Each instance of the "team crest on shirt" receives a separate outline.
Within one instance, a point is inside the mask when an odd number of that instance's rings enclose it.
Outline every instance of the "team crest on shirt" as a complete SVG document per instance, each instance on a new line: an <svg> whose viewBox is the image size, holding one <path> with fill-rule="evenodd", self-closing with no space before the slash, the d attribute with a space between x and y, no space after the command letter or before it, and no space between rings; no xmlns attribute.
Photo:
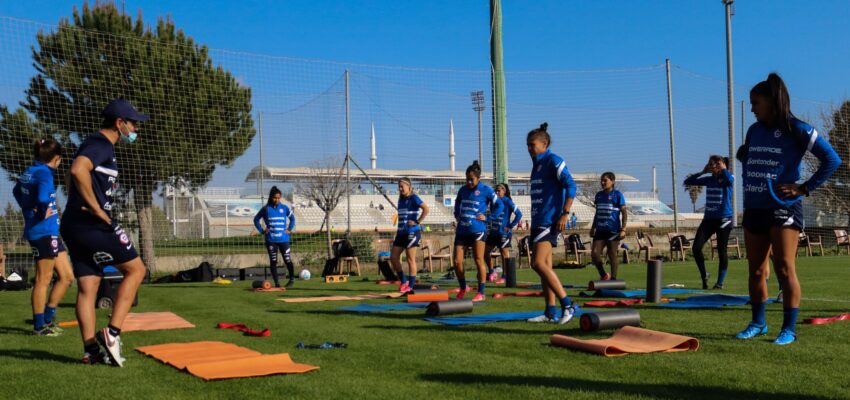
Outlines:
<svg viewBox="0 0 850 400"><path fill-rule="evenodd" d="M782 133L782 131L778 129L774 132L775 139L776 138L777 138L781 137Z"/></svg>
<svg viewBox="0 0 850 400"><path fill-rule="evenodd" d="M480 191L478 190L477 190L473 193L477 196L480 195Z"/></svg>

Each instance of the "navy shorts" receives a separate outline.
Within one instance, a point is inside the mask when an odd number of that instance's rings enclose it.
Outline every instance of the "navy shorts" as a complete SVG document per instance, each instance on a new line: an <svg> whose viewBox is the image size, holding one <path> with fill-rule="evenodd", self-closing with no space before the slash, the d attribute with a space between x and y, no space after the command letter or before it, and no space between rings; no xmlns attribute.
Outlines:
<svg viewBox="0 0 850 400"><path fill-rule="evenodd" d="M593 237L593 240L596 241L600 240L608 242L613 241L620 240L619 232L615 232L607 231L596 230Z"/></svg>
<svg viewBox="0 0 850 400"><path fill-rule="evenodd" d="M29 241L32 249L33 258L37 260L53 258L57 257L59 253L66 250L64 244L59 236L45 236L31 241Z"/></svg>
<svg viewBox="0 0 850 400"><path fill-rule="evenodd" d="M420 246L421 238L421 231L417 230L417 231L408 232L406 233L402 232L398 232L393 242L393 247L412 248Z"/></svg>
<svg viewBox="0 0 850 400"><path fill-rule="evenodd" d="M95 275L104 276L103 267L110 265L122 264L137 258L138 254L126 232L119 225L63 223L59 228L66 241L73 267L75 277L79 277Z"/></svg>
<svg viewBox="0 0 850 400"><path fill-rule="evenodd" d="M492 231L487 235L486 245L502 249L512 247L512 232L505 232L503 231L499 233Z"/></svg>
<svg viewBox="0 0 850 400"><path fill-rule="evenodd" d="M531 239L532 246L537 243L545 241L550 242L553 248L558 247L558 242L561 241L562 234L554 228L547 226L542 226L540 227L532 228Z"/></svg>
<svg viewBox="0 0 850 400"><path fill-rule="evenodd" d="M487 238L486 232L480 232L478 233L456 234L454 242L454 246L472 247L479 241L486 242Z"/></svg>
<svg viewBox="0 0 850 400"><path fill-rule="evenodd" d="M745 229L753 233L761 235L766 235L772 226L791 227L800 231L804 229L804 220L802 202L797 202L789 207L773 209L745 209L744 211L742 224Z"/></svg>

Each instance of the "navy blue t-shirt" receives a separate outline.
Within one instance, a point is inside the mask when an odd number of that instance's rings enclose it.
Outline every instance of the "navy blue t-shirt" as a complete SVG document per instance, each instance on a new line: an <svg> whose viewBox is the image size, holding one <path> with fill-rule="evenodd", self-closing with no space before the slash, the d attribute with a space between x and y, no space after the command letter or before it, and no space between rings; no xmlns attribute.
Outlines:
<svg viewBox="0 0 850 400"><path fill-rule="evenodd" d="M91 160L94 168L90 173L93 191L99 205L112 218L111 211L113 207L113 195L118 187L118 168L113 143L101 133L97 132L86 137L74 157L84 156ZM101 221L88 212L81 209L87 205L79 192L72 178L69 189L69 195L65 213L68 218L87 220L94 223L101 223Z"/></svg>

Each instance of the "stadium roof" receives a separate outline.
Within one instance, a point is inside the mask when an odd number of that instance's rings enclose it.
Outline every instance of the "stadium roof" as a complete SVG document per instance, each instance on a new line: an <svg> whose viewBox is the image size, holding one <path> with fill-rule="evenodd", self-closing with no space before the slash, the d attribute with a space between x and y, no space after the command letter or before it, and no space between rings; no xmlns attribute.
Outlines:
<svg viewBox="0 0 850 400"><path fill-rule="evenodd" d="M403 169L396 170L388 169L367 169L367 174L373 179L381 181L394 181L404 177L419 181L430 180L457 182L465 180L465 171ZM296 181L311 177L323 172L327 175L336 174L325 169L321 171L308 167L292 167L288 168L274 167L254 167L246 178L246 182L258 180L262 171L263 180ZM573 173L571 177L578 182L597 182L601 174L596 173ZM509 172L508 179L512 182L526 182L530 179L528 171L521 172ZM639 182L637 178L624 174L616 173L618 182ZM365 180L360 171L354 168L351 175L353 180ZM485 171L482 175L482 179L487 180L492 179L492 175L488 175Z"/></svg>

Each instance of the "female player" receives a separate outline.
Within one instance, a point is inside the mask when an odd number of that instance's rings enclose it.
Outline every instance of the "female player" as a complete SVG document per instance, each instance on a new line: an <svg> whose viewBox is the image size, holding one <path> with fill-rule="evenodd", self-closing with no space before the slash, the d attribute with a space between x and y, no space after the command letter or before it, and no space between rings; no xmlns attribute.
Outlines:
<svg viewBox="0 0 850 400"><path fill-rule="evenodd" d="M291 260L290 235L295 226L295 216L288 206L281 203L281 191L274 185L270 190L267 204L254 216L254 224L258 232L264 234L266 248L268 252L270 267L275 287L280 287L277 264L278 250L283 255L288 274L287 288L294 286L294 266Z"/></svg>
<svg viewBox="0 0 850 400"><path fill-rule="evenodd" d="M484 253L488 271L488 281L493 282L504 281L499 279L498 274L493 272L492 263L492 258L490 255L494 248L498 248L501 254L503 261L502 265L506 268L512 260L510 251L512 239L512 234L513 230L522 219L522 213L512 200L509 186L505 183L496 185L495 192L502 203L501 214L490 213L490 229L488 233ZM513 219L510 218L513 213Z"/></svg>
<svg viewBox="0 0 850 400"><path fill-rule="evenodd" d="M705 261L702 248L712 235L717 234L717 246L719 261L719 267L717 281L713 288L722 289L727 272L728 262L727 247L732 225L732 194L734 186L734 177L727 169L728 159L718 155L712 155L701 173L691 175L684 181L684 185L691 186L706 186L706 198L704 218L697 231L693 246L693 253L702 281L703 289L708 289L708 280L709 276L705 268Z"/></svg>
<svg viewBox="0 0 850 400"><path fill-rule="evenodd" d="M62 146L53 139L41 139L35 142L33 150L35 160L33 165L20 175L17 183L13 189L13 194L22 211L25 222L24 235L31 245L35 263L36 277L31 299L32 303L34 327L33 334L40 336L57 336L63 332L55 323L56 308L73 280L73 273L68 256L59 234L59 217L56 206L56 192L54 182L54 176L62 157ZM55 269L58 276L48 299L47 291Z"/></svg>
<svg viewBox="0 0 850 400"><path fill-rule="evenodd" d="M619 248L620 241L625 237L627 220L626 202L622 193L614 188L616 178L614 172L606 172L601 175L600 183L603 190L597 193L594 200L596 211L590 234L593 239L592 246L591 258L599 273L602 280L617 279L619 261L617 255ZM602 259L602 251L607 246L607 255L611 264L611 274L606 273Z"/></svg>
<svg viewBox="0 0 850 400"><path fill-rule="evenodd" d="M774 343L782 346L794 342L797 336L795 329L801 295L800 287L795 270L798 236L804 225L801 199L826 181L842 162L828 142L810 125L797 119L791 111L789 93L783 80L776 73L771 73L766 80L755 85L750 92L751 109L757 120L748 130L744 144L738 151L737 157L742 163L744 206L743 224L749 269L749 289L753 319L746 328L737 334L738 339L747 339L766 334L768 330L765 318L765 302L768 297L766 281L769 257L773 253L774 269L783 289L783 325ZM800 165L805 152L810 152L818 158L820 165L816 172L802 184L796 183L800 176Z"/></svg>
<svg viewBox="0 0 850 400"><path fill-rule="evenodd" d="M481 167L476 160L466 169L466 185L461 187L455 200L454 213L457 223L457 227L454 245L454 262L460 290L456 297L458 299L464 298L468 290L463 267L464 255L464 250L467 246L472 248L474 261L478 271L478 293L473 297L474 302L483 301L485 297L486 265L484 260L485 256L485 244L487 229L485 222L488 217L484 214L489 210L492 215L501 213L502 203L492 188L480 182Z"/></svg>
<svg viewBox="0 0 850 400"><path fill-rule="evenodd" d="M397 232L392 247L390 261L401 282L398 290L403 293L412 291L416 281L417 268L416 263L416 248L420 246L421 238L421 222L427 217L429 210L428 206L413 192L411 180L405 177L400 179L398 186L399 190ZM406 254L409 274L405 277L401 263L401 256L402 252Z"/></svg>
<svg viewBox="0 0 850 400"><path fill-rule="evenodd" d="M544 122L540 127L529 132L527 136L527 148L533 162L531 176L531 235L533 259L532 266L541 278L546 306L544 314L529 319L528 322L555 322L562 324L569 322L579 309L578 305L574 304L567 295L557 275L553 270L552 249L556 247L570 215L570 211L576 191L576 185L569 172L563 159L549 150L551 138L547 130L548 124ZM559 319L556 301L560 301L561 314Z"/></svg>

